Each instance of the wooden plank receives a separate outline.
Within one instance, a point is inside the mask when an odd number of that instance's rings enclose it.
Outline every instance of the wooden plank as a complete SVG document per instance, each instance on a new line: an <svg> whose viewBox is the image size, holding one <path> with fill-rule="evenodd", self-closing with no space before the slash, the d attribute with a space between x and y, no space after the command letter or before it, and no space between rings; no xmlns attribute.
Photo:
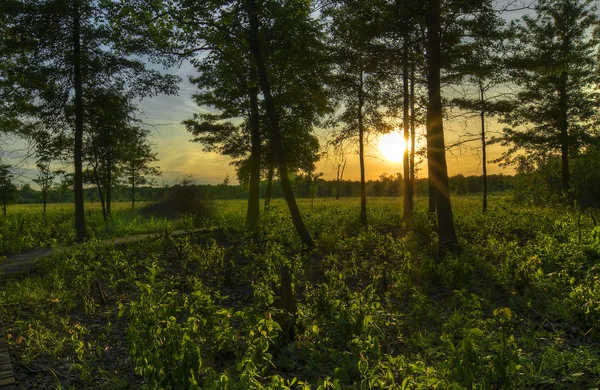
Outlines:
<svg viewBox="0 0 600 390"><path fill-rule="evenodd" d="M17 389L10 358L9 353L8 344L6 340L6 335L2 324L0 321L0 390L13 390Z"/></svg>
<svg viewBox="0 0 600 390"><path fill-rule="evenodd" d="M0 372L0 379L3 379L13 377L12 369L8 371L6 371Z"/></svg>
<svg viewBox="0 0 600 390"><path fill-rule="evenodd" d="M0 379L0 389L5 386L7 386L15 384L16 382L14 377L10 377L8 378Z"/></svg>

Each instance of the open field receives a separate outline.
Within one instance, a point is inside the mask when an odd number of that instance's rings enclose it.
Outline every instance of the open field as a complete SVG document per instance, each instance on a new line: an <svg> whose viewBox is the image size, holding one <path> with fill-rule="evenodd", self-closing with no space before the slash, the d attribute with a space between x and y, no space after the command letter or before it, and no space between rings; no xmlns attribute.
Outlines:
<svg viewBox="0 0 600 390"><path fill-rule="evenodd" d="M591 216L573 211L518 206L508 197L492 197L488 214L481 214L479 197L455 198L455 219L463 254L439 260L436 234L422 198L410 229L401 219L401 198L369 198L369 228L359 225L359 199L332 199L300 200L301 210L318 249L304 251L293 229L283 201L276 200L255 234L244 230L245 203L241 201L216 201L218 212L203 224L215 228L212 233L159 239L116 248L92 240L69 253L59 253L41 263L37 271L0 281L0 316L7 332L17 379L27 388L75 388L98 389L135 388L274 388L318 388L497 389L501 388L594 389L600 382L600 239ZM294 318L281 311L281 267L288 268L297 309ZM148 227L148 222L139 216L115 213L121 218Z"/></svg>

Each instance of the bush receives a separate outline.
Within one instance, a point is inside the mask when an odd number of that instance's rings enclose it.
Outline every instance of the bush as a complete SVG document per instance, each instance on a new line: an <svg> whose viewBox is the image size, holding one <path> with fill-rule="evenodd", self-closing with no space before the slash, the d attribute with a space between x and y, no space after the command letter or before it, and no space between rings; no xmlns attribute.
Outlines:
<svg viewBox="0 0 600 390"><path fill-rule="evenodd" d="M139 212L143 215L165 217L171 219L177 219L185 215L191 215L195 221L213 217L215 214L215 208L213 200L210 197L201 187L184 182L182 185L176 185L169 189L165 195L159 200L149 205L143 207Z"/></svg>

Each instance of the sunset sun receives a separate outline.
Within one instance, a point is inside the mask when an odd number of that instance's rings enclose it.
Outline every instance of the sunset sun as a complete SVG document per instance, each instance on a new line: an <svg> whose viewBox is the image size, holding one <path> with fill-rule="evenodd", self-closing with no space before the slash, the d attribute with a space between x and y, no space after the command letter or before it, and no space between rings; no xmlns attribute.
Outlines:
<svg viewBox="0 0 600 390"><path fill-rule="evenodd" d="M401 162L403 159L403 155L405 147L405 142L401 134L395 131L390 133L382 135L379 139L378 148L381 154L386 160L394 162Z"/></svg>

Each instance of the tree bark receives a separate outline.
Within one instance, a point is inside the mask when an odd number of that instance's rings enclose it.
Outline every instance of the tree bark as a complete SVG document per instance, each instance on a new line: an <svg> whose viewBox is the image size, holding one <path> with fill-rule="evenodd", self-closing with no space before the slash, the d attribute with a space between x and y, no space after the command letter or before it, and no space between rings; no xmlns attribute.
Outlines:
<svg viewBox="0 0 600 390"><path fill-rule="evenodd" d="M113 164L112 149L110 145L110 133L108 133L109 139L107 140L109 149L108 151L106 169L107 169L106 188L106 214L109 218L111 214L112 194L112 178Z"/></svg>
<svg viewBox="0 0 600 390"><path fill-rule="evenodd" d="M341 189L343 177L345 169L347 162L347 161L344 157L343 161L343 165L341 161L339 165L338 166L337 174L336 191L336 200L340 200L339 199L341 193Z"/></svg>
<svg viewBox="0 0 600 390"><path fill-rule="evenodd" d="M486 140L485 117L486 108L485 105L485 98L484 89L480 80L479 82L480 96L481 112L480 110L481 128L482 156L482 162L483 184L483 203L482 210L484 213L487 211L488 203L488 189L487 166L487 159Z"/></svg>
<svg viewBox="0 0 600 390"><path fill-rule="evenodd" d="M570 177L569 172L569 145L568 122L568 103L567 88L568 76L566 72L562 72L559 81L559 100L560 118L561 148L561 159L562 181L562 187L563 193L567 198L570 197L569 192Z"/></svg>
<svg viewBox="0 0 600 390"><path fill-rule="evenodd" d="M430 139L429 130L428 128L426 137L427 147L427 152L428 184L428 209L429 213L436 213L436 194L434 186L432 180L434 175L432 166L433 162L431 155L431 151L432 147Z"/></svg>
<svg viewBox="0 0 600 390"><path fill-rule="evenodd" d="M367 216L367 207L366 184L365 171L364 148L364 135L363 112L363 107L364 103L363 92L364 85L362 64L361 63L358 96L358 119L359 141L359 153L360 175L360 193L361 197L360 208L360 221L365 227L368 223Z"/></svg>
<svg viewBox="0 0 600 390"><path fill-rule="evenodd" d="M416 167L415 166L415 154L416 140L415 117L415 103L414 70L414 66L411 67L410 86L410 110L411 116L410 118L411 136L410 167L410 177L412 193L414 198Z"/></svg>
<svg viewBox="0 0 600 390"><path fill-rule="evenodd" d="M430 183L433 187L435 194L437 214L439 245L439 251L442 256L449 252L459 252L459 247L454 224L450 196L448 175L446 162L441 95L441 88L440 19L441 7L440 0L430 0L427 21L427 56L429 99L427 118L427 125L430 148L427 155L430 162L431 172Z"/></svg>
<svg viewBox="0 0 600 390"><path fill-rule="evenodd" d="M133 210L135 207L135 170L132 166L131 173L131 200L132 204L131 206Z"/></svg>
<svg viewBox="0 0 600 390"><path fill-rule="evenodd" d="M42 191L43 203L43 212L44 220L46 220L47 198L48 200L48 190L44 188Z"/></svg>
<svg viewBox="0 0 600 390"><path fill-rule="evenodd" d="M409 131L409 91L408 38L408 34L404 33L403 74L403 113L404 141L403 164L404 177L403 178L403 199L404 209L403 216L405 220L409 220L411 218L413 205L412 204L412 192L410 176L409 155L409 140L410 136Z"/></svg>
<svg viewBox="0 0 600 390"><path fill-rule="evenodd" d="M266 212L270 207L272 192L273 183L274 169L272 160L269 164L269 168L267 182L265 197L265 201L264 208Z"/></svg>
<svg viewBox="0 0 600 390"><path fill-rule="evenodd" d="M250 106L250 120L251 142L251 163L250 184L248 198L248 205L246 222L249 228L256 229L258 226L260 212L259 208L260 194L260 157L261 149L260 128L259 117L258 94L258 88L255 82L255 77L251 77L250 84L248 91ZM251 74L256 73L255 69L251 69Z"/></svg>
<svg viewBox="0 0 600 390"><path fill-rule="evenodd" d="M74 179L75 213L75 242L83 242L87 236L85 222L83 180L83 165L82 160L84 121L82 76L81 65L81 47L80 36L81 22L80 17L79 0L73 0L72 4L73 12L73 64L74 86L75 120L74 159Z"/></svg>
<svg viewBox="0 0 600 390"><path fill-rule="evenodd" d="M568 93L567 89L568 79L568 72L563 70L560 76L559 83L559 107L560 113L559 122L561 137L561 157L562 179L562 188L564 196L570 199L569 188L570 181L569 168L569 145L568 98ZM567 59L570 54L571 39L569 33L566 32L562 34L561 51L563 59ZM566 14L569 11L563 10ZM567 64L563 64L565 67Z"/></svg>
<svg viewBox="0 0 600 390"><path fill-rule="evenodd" d="M107 222L107 210L105 204L104 193L103 195L102 187L97 171L96 167L93 168L94 180L96 184L99 196L101 203L102 213L104 222Z"/></svg>
<svg viewBox="0 0 600 390"><path fill-rule="evenodd" d="M309 248L314 248L315 245L303 221L293 193L293 189L289 180L287 165L281 137L279 122L272 96L266 65L262 56L259 33L259 23L257 13L256 0L247 0L247 9L249 20L250 29L249 38L249 43L255 62L267 112L271 126L272 138L274 149L279 165L279 174L283 191L291 216L293 223L302 242Z"/></svg>

